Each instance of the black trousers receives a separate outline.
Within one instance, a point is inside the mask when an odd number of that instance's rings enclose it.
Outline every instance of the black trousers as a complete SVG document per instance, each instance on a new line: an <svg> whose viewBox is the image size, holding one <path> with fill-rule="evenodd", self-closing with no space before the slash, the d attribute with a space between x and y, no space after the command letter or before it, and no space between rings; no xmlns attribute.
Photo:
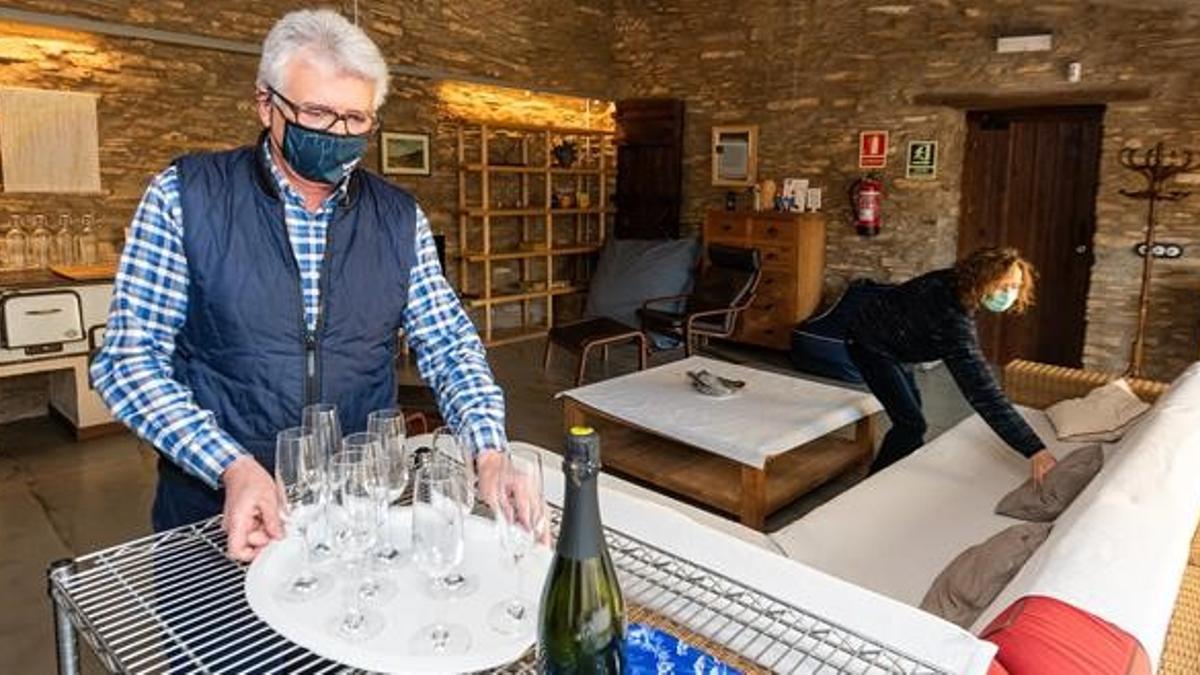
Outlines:
<svg viewBox="0 0 1200 675"><path fill-rule="evenodd" d="M849 354L872 393L881 403L892 423L892 427L885 436L879 452L871 466L871 473L879 471L912 453L923 444L927 425L922 410L921 395L910 367L892 358L867 349L849 339L847 345Z"/></svg>

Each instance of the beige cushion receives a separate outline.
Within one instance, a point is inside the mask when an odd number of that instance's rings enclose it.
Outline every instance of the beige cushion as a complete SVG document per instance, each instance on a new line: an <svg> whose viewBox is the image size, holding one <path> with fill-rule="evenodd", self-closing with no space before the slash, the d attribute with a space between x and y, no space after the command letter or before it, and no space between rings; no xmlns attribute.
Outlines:
<svg viewBox="0 0 1200 675"><path fill-rule="evenodd" d="M920 608L964 628L971 626L982 612L1014 577L1026 561L1048 536L1052 527L1051 523L1023 523L1009 527L980 544L970 547L957 556L937 577L921 602Z"/></svg>
<svg viewBox="0 0 1200 675"><path fill-rule="evenodd" d="M1004 496L996 506L996 514L1029 521L1042 522L1051 521L1058 517L1090 482L1103 466L1103 451L1100 445L1089 445L1074 451L1057 463L1053 470L1049 472L1040 488L1035 486L1032 479L1028 479L1021 486Z"/></svg>
<svg viewBox="0 0 1200 675"><path fill-rule="evenodd" d="M1152 406L1136 397L1124 379L1118 379L1092 390L1085 397L1065 400L1048 407L1045 412L1051 421L1060 440L1087 442L1113 442L1120 439L1132 424Z"/></svg>

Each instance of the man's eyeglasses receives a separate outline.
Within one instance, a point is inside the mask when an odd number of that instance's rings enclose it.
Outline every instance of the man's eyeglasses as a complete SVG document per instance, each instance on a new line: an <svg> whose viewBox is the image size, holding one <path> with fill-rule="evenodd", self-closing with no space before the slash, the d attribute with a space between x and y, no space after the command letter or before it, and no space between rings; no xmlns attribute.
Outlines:
<svg viewBox="0 0 1200 675"><path fill-rule="evenodd" d="M358 135L370 133L375 130L377 123L376 117L372 114L361 111L351 111L344 113L340 113L328 107L307 103L299 104L291 101L273 88L268 88L268 93L286 105L290 110L296 122L305 127L323 131L332 131L337 124L341 121L346 134Z"/></svg>

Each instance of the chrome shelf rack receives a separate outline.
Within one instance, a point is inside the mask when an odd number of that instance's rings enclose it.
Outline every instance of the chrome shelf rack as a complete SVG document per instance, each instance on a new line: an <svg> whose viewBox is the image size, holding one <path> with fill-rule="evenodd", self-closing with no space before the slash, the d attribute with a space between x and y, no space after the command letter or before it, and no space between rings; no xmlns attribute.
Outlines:
<svg viewBox="0 0 1200 675"><path fill-rule="evenodd" d="M55 620L60 673L79 673L79 637L90 646L104 666L113 673L346 673L355 671L316 655L276 633L251 611L243 592L246 567L225 557L226 539L218 517L51 565L47 573ZM942 675L942 671L906 654L645 542L609 528L606 534L629 610L629 620L656 624L748 671L781 673ZM536 673L531 653L497 672L519 674Z"/></svg>

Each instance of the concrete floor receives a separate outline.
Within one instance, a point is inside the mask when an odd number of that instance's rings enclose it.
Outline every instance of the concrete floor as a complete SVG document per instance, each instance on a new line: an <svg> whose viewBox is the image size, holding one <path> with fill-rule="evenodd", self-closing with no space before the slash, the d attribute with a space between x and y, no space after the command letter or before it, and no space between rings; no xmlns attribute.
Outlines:
<svg viewBox="0 0 1200 675"><path fill-rule="evenodd" d="M34 418L0 426L0 593L6 611L0 612L0 673L49 673L55 669L52 623L45 588L45 566L55 559L83 554L149 533L148 515L154 487L154 453L127 433L77 444L63 427L48 418ZM560 448L561 422L554 394L572 386L573 358L558 351L549 372L541 369L542 342L526 342L494 349L490 356L496 376L507 394L510 436L546 447ZM918 373L932 439L970 412L943 367ZM852 485L852 480L834 480L770 518L768 529L782 527ZM782 355L727 346L713 346L709 355L795 375ZM614 348L609 364L596 363L589 373L590 380L631 371L635 356L631 349ZM85 646L84 672L102 672ZM660 353L652 361L652 365L681 355ZM415 367L408 368L404 377L415 378Z"/></svg>

